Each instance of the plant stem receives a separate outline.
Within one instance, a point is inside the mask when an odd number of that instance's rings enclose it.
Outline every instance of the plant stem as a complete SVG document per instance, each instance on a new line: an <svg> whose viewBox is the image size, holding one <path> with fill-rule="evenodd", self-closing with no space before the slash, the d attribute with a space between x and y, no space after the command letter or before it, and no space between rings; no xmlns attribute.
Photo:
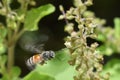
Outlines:
<svg viewBox="0 0 120 80"><path fill-rule="evenodd" d="M8 47L8 64L7 64L9 76L11 77L12 75L11 71L14 63L14 51L15 45L13 43L12 45Z"/></svg>

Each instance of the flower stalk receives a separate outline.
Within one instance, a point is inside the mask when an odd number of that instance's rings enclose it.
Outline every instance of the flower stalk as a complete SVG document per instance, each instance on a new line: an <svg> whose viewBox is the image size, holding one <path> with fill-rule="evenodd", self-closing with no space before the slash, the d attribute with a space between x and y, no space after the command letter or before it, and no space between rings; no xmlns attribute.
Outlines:
<svg viewBox="0 0 120 80"><path fill-rule="evenodd" d="M68 35L65 41L65 44L67 48L68 48L71 55L71 60L69 61L70 65L76 66L76 70L78 73L75 77L74 75L74 80L99 80L104 79L102 80L107 80L110 78L108 77L104 77L100 75L103 66L102 65L100 62L103 62L103 58L101 54L98 53L100 52L96 50L96 49L98 45L96 42L91 44L92 45L88 46L87 41L88 38L94 38L96 37L96 33L94 33L94 30L97 25L94 21L94 17L92 16L85 16L85 14L87 10L87 6L93 5L92 4L92 0L87 0L83 2L82 0L74 0L74 4L75 6L70 8L65 14L65 12L62 6L60 6L60 9L62 13L59 18L60 20L64 18L67 25L65 27L65 31L68 32L69 36ZM73 24L76 24L70 21L73 20L77 23L77 26L75 25ZM77 27L77 29L76 31L74 28L75 27Z"/></svg>

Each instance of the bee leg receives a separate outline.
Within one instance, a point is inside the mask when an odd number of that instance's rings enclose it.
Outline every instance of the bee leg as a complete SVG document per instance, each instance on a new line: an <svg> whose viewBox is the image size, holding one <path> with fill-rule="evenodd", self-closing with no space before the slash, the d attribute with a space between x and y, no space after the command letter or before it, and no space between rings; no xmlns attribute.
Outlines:
<svg viewBox="0 0 120 80"><path fill-rule="evenodd" d="M39 64L42 65L46 64L45 63L45 61L43 61Z"/></svg>

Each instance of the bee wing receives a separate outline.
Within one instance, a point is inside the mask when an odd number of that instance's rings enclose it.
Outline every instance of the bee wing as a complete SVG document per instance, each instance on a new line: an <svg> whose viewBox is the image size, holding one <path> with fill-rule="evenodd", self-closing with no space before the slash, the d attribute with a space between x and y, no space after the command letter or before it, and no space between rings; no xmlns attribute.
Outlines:
<svg viewBox="0 0 120 80"><path fill-rule="evenodd" d="M44 48L45 43L48 41L48 36L44 34L41 34L37 31L26 31L21 37L19 40L19 44L21 48L27 51L34 53L41 53Z"/></svg>

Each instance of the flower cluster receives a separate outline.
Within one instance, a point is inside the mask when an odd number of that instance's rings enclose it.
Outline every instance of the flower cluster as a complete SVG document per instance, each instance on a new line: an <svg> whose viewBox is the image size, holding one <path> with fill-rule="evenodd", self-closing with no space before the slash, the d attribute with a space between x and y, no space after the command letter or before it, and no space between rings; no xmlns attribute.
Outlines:
<svg viewBox="0 0 120 80"><path fill-rule="evenodd" d="M76 66L76 69L78 73L74 78L74 80L99 80L103 79L104 80L108 80L108 75L107 75L104 77L100 75L100 73L102 70L102 66L103 58L101 54L98 53L100 52L96 50L96 48L98 45L96 42L91 44L89 47L87 43L87 38L96 38L96 33L94 33L94 31L97 26L96 21L94 19L94 15L92 12L90 15L88 10L87 12L87 6L90 6L92 4L92 0L80 1L82 0L74 0L74 4L75 6L70 8L69 10L65 12L62 6L60 6L60 9L62 13L62 15L60 15L59 19L65 19L67 25L65 27L65 31L69 33L69 37L68 35L66 38L65 44L68 49L69 49L71 56L71 60L68 62L72 65ZM77 26L77 30L75 29ZM75 23L72 22L75 21ZM76 22L77 24L77 25L75 24Z"/></svg>

